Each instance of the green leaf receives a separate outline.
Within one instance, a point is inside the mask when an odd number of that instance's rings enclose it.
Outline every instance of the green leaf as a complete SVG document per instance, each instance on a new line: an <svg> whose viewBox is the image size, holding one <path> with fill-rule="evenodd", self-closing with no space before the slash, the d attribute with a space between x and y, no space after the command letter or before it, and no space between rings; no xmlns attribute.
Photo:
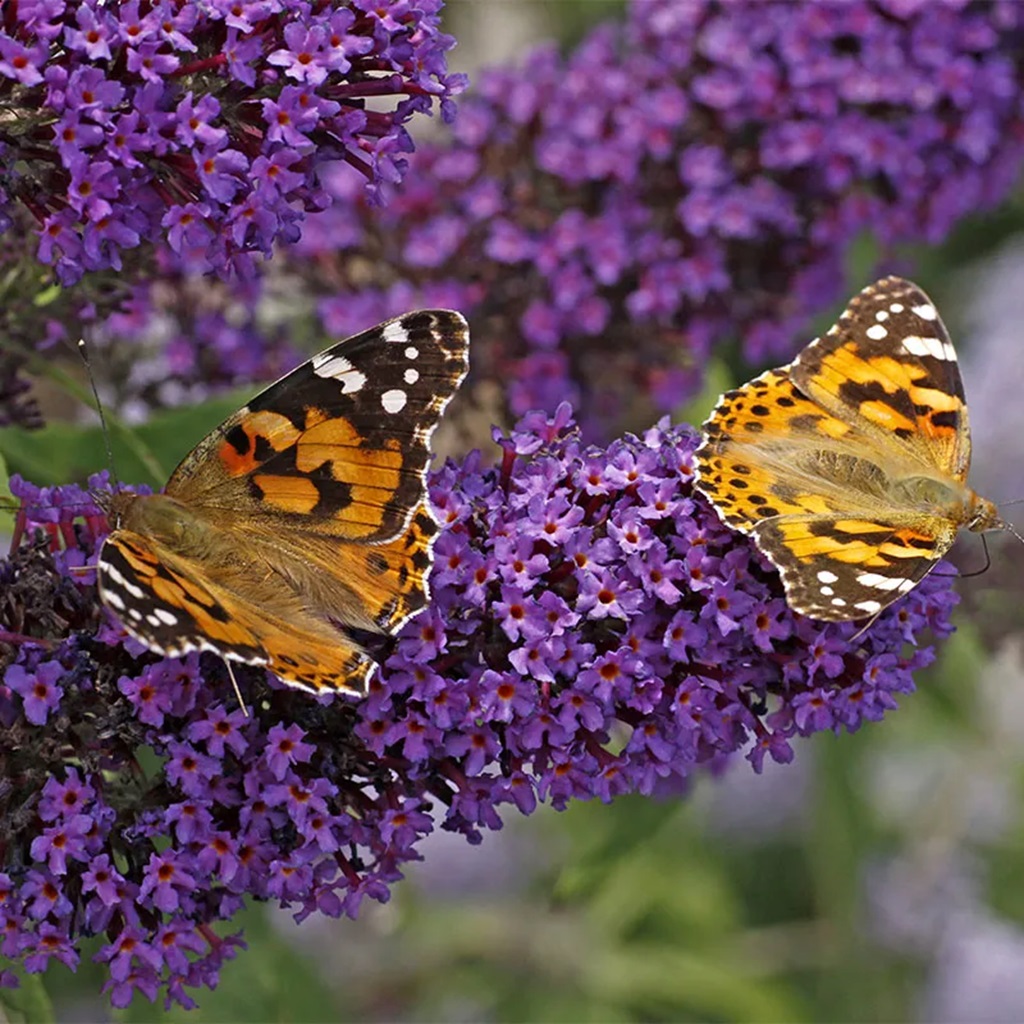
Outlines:
<svg viewBox="0 0 1024 1024"><path fill-rule="evenodd" d="M115 469L120 480L162 487L173 468L205 435L244 404L244 397L222 396L196 406L165 411L154 416L146 423L130 430L118 426L110 439ZM109 464L103 432L99 427L83 427L66 423L52 423L40 430L28 431L11 427L0 429L0 457L5 458L9 469L40 485L51 485L83 479Z"/></svg>
<svg viewBox="0 0 1024 1024"><path fill-rule="evenodd" d="M55 1020L53 1006L43 982L42 974L28 975L18 969L19 979L21 983L19 989L0 989L0 1019L15 1024L22 1022L26 1024L49 1024Z"/></svg>
<svg viewBox="0 0 1024 1024"><path fill-rule="evenodd" d="M18 503L11 492L9 474L6 461L0 452L0 532L7 533L13 532L16 514L15 510Z"/></svg>
<svg viewBox="0 0 1024 1024"><path fill-rule="evenodd" d="M681 1011L694 1018L735 1021L798 1020L807 1018L798 1000L784 989L751 976L749 965L739 962L730 951L685 949L665 943L638 943L597 958L591 965L589 993L599 1004L632 1008L631 1019L677 1019Z"/></svg>

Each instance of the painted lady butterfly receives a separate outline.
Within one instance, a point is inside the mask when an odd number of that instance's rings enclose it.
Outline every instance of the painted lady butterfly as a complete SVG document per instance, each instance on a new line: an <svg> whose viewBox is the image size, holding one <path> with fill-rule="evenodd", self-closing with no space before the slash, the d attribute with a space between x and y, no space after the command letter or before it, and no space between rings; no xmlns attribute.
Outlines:
<svg viewBox="0 0 1024 1024"><path fill-rule="evenodd" d="M156 652L173 657L192 650L212 650L227 659L267 667L286 683L306 691L364 690L372 662L348 629L391 634L427 603L432 541L437 530L425 492L430 439L440 416L468 370L468 327L460 313L438 310L409 313L332 346L269 387L204 439L175 469L162 495L142 496L121 492L109 496L106 510L113 529L101 548L98 564L99 596L131 635Z"/></svg>
<svg viewBox="0 0 1024 1024"><path fill-rule="evenodd" d="M707 497L727 526L752 535L759 548L779 570L791 609L817 619L840 621L873 616L913 588L951 547L961 527L976 531L1008 528L991 502L977 495L966 483L970 459L968 416L955 350L933 304L920 287L891 276L863 289L825 336L812 341L789 366L767 371L744 386L724 394L704 427L704 439L695 456L697 489Z"/></svg>

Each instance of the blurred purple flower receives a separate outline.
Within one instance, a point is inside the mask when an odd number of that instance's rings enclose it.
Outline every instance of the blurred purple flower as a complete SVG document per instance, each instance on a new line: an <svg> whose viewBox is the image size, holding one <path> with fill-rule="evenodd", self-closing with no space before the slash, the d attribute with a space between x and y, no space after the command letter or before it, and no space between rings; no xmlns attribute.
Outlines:
<svg viewBox="0 0 1024 1024"><path fill-rule="evenodd" d="M1024 4L857 0L827 7L810 2L634 0L625 21L597 27L565 58L552 45L535 50L520 65L487 72L461 104L452 142L420 147L405 182L384 209L371 208L348 179L331 178L338 204L312 217L294 258L316 257L325 273L313 292L328 330L343 335L417 304L447 302L466 312L475 328L474 379L499 381L511 416L573 400L587 437L615 437L619 422L646 423L698 390L707 356L719 344L741 338L745 357L756 364L791 355L808 335L810 320L847 291L843 270L851 244L870 230L888 255L899 242L942 239L960 218L1000 202L1016 183L1024 152L1020 45Z"/></svg>
<svg viewBox="0 0 1024 1024"><path fill-rule="evenodd" d="M857 623L823 624L790 613L772 567L690 490L694 432L664 424L601 449L582 446L566 406L549 418L534 414L501 441L502 465L483 469L478 453L434 473L430 493L443 528L436 545L431 607L407 625L362 700L315 700L271 682L258 670L235 669L252 704L248 719L235 707L223 664L213 656L155 660L98 614L91 578L69 574L101 540L103 524L78 488L41 489L13 480L23 504L21 529L40 543L20 545L0 569L22 636L0 632L6 685L0 688L0 771L12 784L1 794L3 954L40 970L52 959L74 963L79 938L101 932L111 1001L124 1007L136 992L191 1006L191 989L215 985L221 965L240 945L213 930L251 898L276 900L302 919L315 912L356 916L365 897L384 901L426 835L439 826L479 843L484 829L500 828L505 806L529 814L541 800L563 809L573 800L683 791L694 777L741 755L758 771L766 757L785 763L794 756L793 739L821 730L853 730L886 714L932 651L914 647L925 628L946 636L954 597L948 575L934 573L861 633ZM61 667L59 716L35 725L16 690L50 664ZM141 748L156 750L164 768L151 779L137 774ZM510 584L501 570L521 561ZM608 467L594 488L595 466Z"/></svg>

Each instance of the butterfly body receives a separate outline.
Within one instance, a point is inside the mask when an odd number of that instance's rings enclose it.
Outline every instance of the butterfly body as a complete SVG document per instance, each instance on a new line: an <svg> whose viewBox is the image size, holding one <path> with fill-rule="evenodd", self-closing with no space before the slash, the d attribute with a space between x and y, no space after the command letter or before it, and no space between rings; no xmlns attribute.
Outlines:
<svg viewBox="0 0 1024 1024"><path fill-rule="evenodd" d="M976 531L1006 528L993 504L969 488L970 438L966 405L955 352L933 304L918 286L898 278L887 278L861 291L828 334L812 342L790 365L766 372L742 387L724 394L704 427L704 438L696 454L696 485L730 527L751 534L761 550L779 569L790 605L797 611L818 619L841 621L872 616L913 588L951 547L960 528Z"/></svg>
<svg viewBox="0 0 1024 1024"><path fill-rule="evenodd" d="M287 683L316 692L326 689L363 689L371 663L348 629L390 634L426 604L431 547L437 528L427 504L425 483L431 433L467 369L468 333L462 316L449 311L425 311L398 318L328 349L267 389L203 440L178 466L161 495L112 494L106 504L112 531L102 547L98 566L100 597L134 637L161 654L179 655L191 650L213 650L227 659L267 666Z"/></svg>

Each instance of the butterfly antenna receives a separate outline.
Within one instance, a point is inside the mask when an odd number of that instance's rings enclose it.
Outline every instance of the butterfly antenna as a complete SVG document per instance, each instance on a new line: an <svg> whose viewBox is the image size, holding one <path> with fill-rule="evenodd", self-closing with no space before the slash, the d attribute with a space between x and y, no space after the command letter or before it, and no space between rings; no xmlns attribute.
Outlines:
<svg viewBox="0 0 1024 1024"><path fill-rule="evenodd" d="M242 711L244 716L248 718L249 714L242 697L230 660L225 658L223 660L229 674L239 706Z"/></svg>
<svg viewBox="0 0 1024 1024"><path fill-rule="evenodd" d="M1024 544L1024 536L1021 535L1012 524L1001 519L1000 526ZM1024 503L1024 498L1017 498L998 503L999 509L1009 506Z"/></svg>
<svg viewBox="0 0 1024 1024"><path fill-rule="evenodd" d="M1024 544L1024 537L1009 523L1004 521L1002 525L1004 529ZM984 535L982 535L983 539Z"/></svg>
<svg viewBox="0 0 1024 1024"><path fill-rule="evenodd" d="M86 369L91 391L94 397L97 412L100 420L109 467L115 490L119 490L119 479L115 466L110 434L104 411L103 405L100 399L88 355L88 351L84 338L78 340L79 354Z"/></svg>

